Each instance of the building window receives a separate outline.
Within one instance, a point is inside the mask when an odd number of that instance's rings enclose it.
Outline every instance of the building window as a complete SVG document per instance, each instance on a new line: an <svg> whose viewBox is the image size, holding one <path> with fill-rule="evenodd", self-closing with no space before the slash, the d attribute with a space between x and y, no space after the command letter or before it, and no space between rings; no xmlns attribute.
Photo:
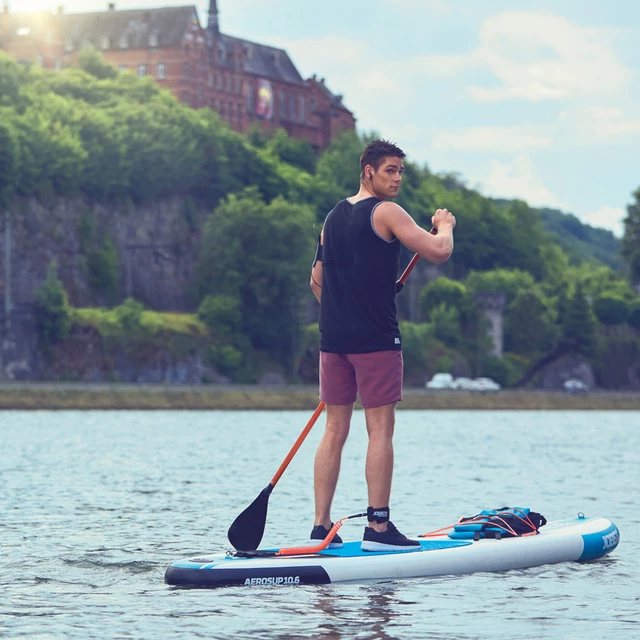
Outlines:
<svg viewBox="0 0 640 640"><path fill-rule="evenodd" d="M43 65L43 56L38 54L36 57L36 64L38 67L42 67Z"/></svg>
<svg viewBox="0 0 640 640"><path fill-rule="evenodd" d="M166 75L165 63L160 61L157 65L157 77L160 81L161 80L165 79Z"/></svg>
<svg viewBox="0 0 640 640"><path fill-rule="evenodd" d="M223 85L223 81L222 74L218 72L217 74L216 72L216 89L221 90L222 90Z"/></svg>
<svg viewBox="0 0 640 640"><path fill-rule="evenodd" d="M149 37L149 47L153 48L157 47L159 42L157 34L151 34Z"/></svg>
<svg viewBox="0 0 640 640"><path fill-rule="evenodd" d="M229 75L227 75L226 78L226 91L229 93L233 92L232 91L232 77Z"/></svg>
<svg viewBox="0 0 640 640"><path fill-rule="evenodd" d="M121 36L119 40L119 48L125 50L123 49L128 49L128 43L129 45L128 37L126 36Z"/></svg>
<svg viewBox="0 0 640 640"><path fill-rule="evenodd" d="M299 100L299 105L298 112L299 118L301 122L305 122L306 120L306 101L304 97L300 95Z"/></svg>
<svg viewBox="0 0 640 640"><path fill-rule="evenodd" d="M295 121L296 117L296 96L292 94L289 97L289 117L291 121Z"/></svg>
<svg viewBox="0 0 640 640"><path fill-rule="evenodd" d="M127 64L120 64L119 67L119 71L122 72L126 71L127 69Z"/></svg>
<svg viewBox="0 0 640 640"><path fill-rule="evenodd" d="M246 109L247 113L253 115L254 111L254 93L253 88L249 82L245 85L246 97L245 95L246 101Z"/></svg>
<svg viewBox="0 0 640 640"><path fill-rule="evenodd" d="M138 66L138 77L142 78L146 76L146 64L141 62Z"/></svg>
<svg viewBox="0 0 640 640"><path fill-rule="evenodd" d="M278 99L279 107L279 114L280 120L282 120L286 118L286 105L285 92L280 90Z"/></svg>
<svg viewBox="0 0 640 640"><path fill-rule="evenodd" d="M105 36L104 35L101 39L101 48L104 50L108 50L110 47L110 41L109 37Z"/></svg>
<svg viewBox="0 0 640 640"><path fill-rule="evenodd" d="M311 112L314 113L316 113L316 102L315 98L311 98L310 103Z"/></svg>
<svg viewBox="0 0 640 640"><path fill-rule="evenodd" d="M212 71L209 71L208 78L208 86L211 88L213 88L214 84L214 75Z"/></svg>
<svg viewBox="0 0 640 640"><path fill-rule="evenodd" d="M55 64L55 70L58 71L62 68L62 64L60 59L56 59Z"/></svg>
<svg viewBox="0 0 640 640"><path fill-rule="evenodd" d="M235 91L237 94L241 94L242 88L242 83L240 78L236 77L235 82Z"/></svg>

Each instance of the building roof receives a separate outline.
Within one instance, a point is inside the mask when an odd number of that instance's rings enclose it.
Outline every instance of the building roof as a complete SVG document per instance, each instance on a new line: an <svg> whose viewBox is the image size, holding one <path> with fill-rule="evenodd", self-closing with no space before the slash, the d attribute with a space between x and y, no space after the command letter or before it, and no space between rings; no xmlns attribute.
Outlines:
<svg viewBox="0 0 640 640"><path fill-rule="evenodd" d="M153 41L153 46L164 47L180 46L185 36L193 25L199 26L196 10L193 6L129 10L116 10L103 12L59 14L55 16L59 21L64 40L77 46L91 44L100 50L104 37L109 38L114 48L118 47L122 39L126 39L128 48L148 48Z"/></svg>
<svg viewBox="0 0 640 640"><path fill-rule="evenodd" d="M350 111L343 103L343 95L339 94L335 94L327 87L325 83L324 78L317 78L314 74L310 80L310 81L315 83L315 84L326 98L328 98L330 102L330 106L333 108L345 110Z"/></svg>
<svg viewBox="0 0 640 640"><path fill-rule="evenodd" d="M231 54L235 51L236 47L241 46L244 50L244 72L268 79L279 80L287 83L304 85L305 82L285 50L278 48L238 38L224 34L220 34L218 39L219 45L225 53L220 59L220 64L224 65L228 59L226 54Z"/></svg>

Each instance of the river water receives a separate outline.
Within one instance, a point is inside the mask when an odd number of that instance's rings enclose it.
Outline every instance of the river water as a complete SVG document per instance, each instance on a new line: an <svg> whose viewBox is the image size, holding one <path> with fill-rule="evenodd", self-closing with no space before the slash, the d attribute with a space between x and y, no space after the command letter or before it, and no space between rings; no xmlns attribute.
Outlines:
<svg viewBox="0 0 640 640"><path fill-rule="evenodd" d="M0 636L8 638L135 638L140 639L189 638L372 638L391 639L640 638L640 518L638 508L640 472L640 414L631 412L452 412L399 411L396 430L396 464L391 517L401 530L413 536L443 526L488 507L527 506L553 520L584 514L611 518L621 530L621 544L610 556L589 564L572 563L497 574L317 586L232 588L216 590L178 590L163 584L164 569L173 561L190 555L228 550L226 531L231 522L266 486L307 421L308 412L0 412ZM313 523L312 463L323 425L317 424L273 492L263 546L292 546L306 539ZM355 412L333 511L334 519L367 509L364 475L365 430L363 412ZM348 539L360 539L363 523L351 520L340 533Z"/></svg>

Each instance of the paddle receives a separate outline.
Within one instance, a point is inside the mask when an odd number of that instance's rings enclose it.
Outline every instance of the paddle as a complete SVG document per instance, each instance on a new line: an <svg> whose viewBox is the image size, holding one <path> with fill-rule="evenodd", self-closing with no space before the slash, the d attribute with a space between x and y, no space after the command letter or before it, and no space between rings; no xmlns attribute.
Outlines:
<svg viewBox="0 0 640 640"><path fill-rule="evenodd" d="M325 407L325 403L321 401L305 427L268 485L264 488L253 502L237 517L228 530L228 538L233 547L237 550L248 551L256 550L262 539L266 523L269 498L275 486L321 414ZM419 255L415 254L397 282L397 285L403 285L419 259ZM435 235L436 231L434 227L429 233Z"/></svg>

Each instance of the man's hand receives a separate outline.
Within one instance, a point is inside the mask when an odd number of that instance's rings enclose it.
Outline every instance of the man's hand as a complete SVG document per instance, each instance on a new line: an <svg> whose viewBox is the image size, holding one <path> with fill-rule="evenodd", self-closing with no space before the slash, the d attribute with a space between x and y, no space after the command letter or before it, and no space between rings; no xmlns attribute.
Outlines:
<svg viewBox="0 0 640 640"><path fill-rule="evenodd" d="M456 225L456 219L454 215L445 208L443 209L437 209L431 220L433 226L437 229L441 226L451 225L452 230Z"/></svg>

